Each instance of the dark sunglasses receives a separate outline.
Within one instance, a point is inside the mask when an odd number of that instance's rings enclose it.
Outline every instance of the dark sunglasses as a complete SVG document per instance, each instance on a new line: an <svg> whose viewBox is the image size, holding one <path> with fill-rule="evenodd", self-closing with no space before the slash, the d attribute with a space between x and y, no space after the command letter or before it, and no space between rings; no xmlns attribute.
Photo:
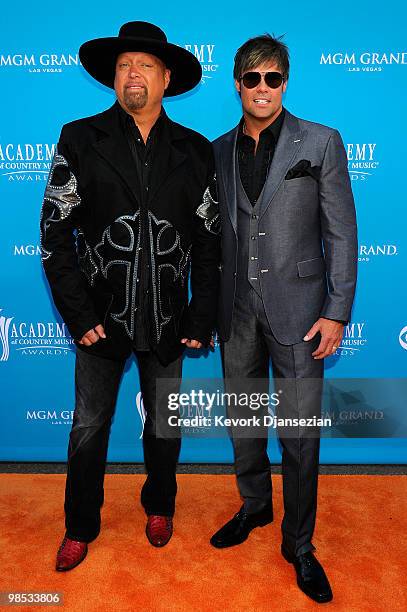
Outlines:
<svg viewBox="0 0 407 612"><path fill-rule="evenodd" d="M246 88L251 89L257 86L261 81L262 74L264 75L264 79L267 86L273 89L277 88L281 85L285 78L278 72L268 72L262 73L255 71L251 71L245 73L240 79L243 83Z"/></svg>

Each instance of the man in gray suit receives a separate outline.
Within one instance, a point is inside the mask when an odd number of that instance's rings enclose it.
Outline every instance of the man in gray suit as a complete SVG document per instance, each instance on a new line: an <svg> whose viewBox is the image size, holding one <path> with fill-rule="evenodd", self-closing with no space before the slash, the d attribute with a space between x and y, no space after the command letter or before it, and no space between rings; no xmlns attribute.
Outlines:
<svg viewBox="0 0 407 612"><path fill-rule="evenodd" d="M251 39L242 45L235 56L234 77L243 108L243 116L238 126L214 142L223 246L218 324L226 387L229 392L244 386L267 392L270 360L280 393L278 410L284 417L320 418L323 359L335 353L341 342L344 326L349 320L355 290L357 266L357 240L355 210L347 168L347 157L338 130L297 118L283 107L282 98L287 86L289 71L288 48L278 39L265 35ZM312 552L315 548L311 542L316 518L319 447L319 428L297 427L278 431L281 445L284 504L282 554L296 569L298 586L316 602L332 600L332 592L324 570ZM214 547L222 548L242 543L253 528L269 524L273 520L270 466L267 454L267 427L247 435L233 428L232 433L238 487L244 503L239 512L210 539ZM228 406L229 414L238 414L238 406Z"/></svg>

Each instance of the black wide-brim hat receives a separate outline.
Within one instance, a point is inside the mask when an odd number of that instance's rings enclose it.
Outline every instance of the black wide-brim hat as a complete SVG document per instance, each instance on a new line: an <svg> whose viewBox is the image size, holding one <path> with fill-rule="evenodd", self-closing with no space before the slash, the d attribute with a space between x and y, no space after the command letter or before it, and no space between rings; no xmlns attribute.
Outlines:
<svg viewBox="0 0 407 612"><path fill-rule="evenodd" d="M202 69L199 61L192 53L177 45L168 42L165 33L158 27L147 22L137 21L124 24L120 29L118 37L112 37L95 39L82 44L79 50L80 61L87 72L99 82L110 88L114 88L116 60L119 54L125 52L144 52L155 56L162 60L166 67L171 70L170 82L163 96L167 97L182 94L194 88L201 81Z"/></svg>

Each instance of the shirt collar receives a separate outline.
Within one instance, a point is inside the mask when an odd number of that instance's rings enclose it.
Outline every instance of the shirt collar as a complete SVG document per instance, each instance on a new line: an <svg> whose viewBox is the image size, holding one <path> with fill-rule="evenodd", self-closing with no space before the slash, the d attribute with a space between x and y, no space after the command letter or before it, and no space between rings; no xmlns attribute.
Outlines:
<svg viewBox="0 0 407 612"><path fill-rule="evenodd" d="M285 115L285 109L283 106L282 111L275 121L273 122L263 130L260 133L259 138L264 134L271 135L274 139L276 143L278 139L281 131L281 130ZM247 137L252 138L246 134L244 134L243 129L244 121L244 117L242 117L239 123L238 138L240 139L246 136Z"/></svg>
<svg viewBox="0 0 407 612"><path fill-rule="evenodd" d="M134 127L139 133L139 128L131 115L125 111L118 101L116 99L116 105L119 115L121 123L124 128L129 127ZM163 106L161 108L160 114L152 128L150 134L156 131L160 126L163 123L168 119L168 117Z"/></svg>

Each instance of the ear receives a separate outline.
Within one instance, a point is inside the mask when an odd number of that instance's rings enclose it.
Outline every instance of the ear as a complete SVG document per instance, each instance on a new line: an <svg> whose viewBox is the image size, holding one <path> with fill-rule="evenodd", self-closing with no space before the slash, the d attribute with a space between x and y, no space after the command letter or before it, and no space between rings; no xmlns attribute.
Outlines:
<svg viewBox="0 0 407 612"><path fill-rule="evenodd" d="M236 80L234 81L235 83L235 87L238 93L240 94L241 92L241 86L240 81Z"/></svg>
<svg viewBox="0 0 407 612"><path fill-rule="evenodd" d="M167 89L170 82L171 69L166 68L164 74L164 81L165 85L164 87L165 91Z"/></svg>
<svg viewBox="0 0 407 612"><path fill-rule="evenodd" d="M288 81L285 80L282 87L282 93L285 93L287 88Z"/></svg>

